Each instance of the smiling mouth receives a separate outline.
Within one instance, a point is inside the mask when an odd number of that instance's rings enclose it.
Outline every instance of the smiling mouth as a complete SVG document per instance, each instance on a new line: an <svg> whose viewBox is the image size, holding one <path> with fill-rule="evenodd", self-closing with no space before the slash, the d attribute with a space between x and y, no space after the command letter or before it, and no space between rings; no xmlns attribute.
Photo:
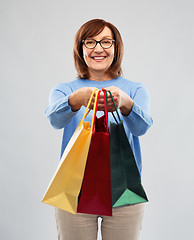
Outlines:
<svg viewBox="0 0 194 240"><path fill-rule="evenodd" d="M93 56L95 57L90 57L95 60L100 61L104 60L106 57L107 56Z"/></svg>

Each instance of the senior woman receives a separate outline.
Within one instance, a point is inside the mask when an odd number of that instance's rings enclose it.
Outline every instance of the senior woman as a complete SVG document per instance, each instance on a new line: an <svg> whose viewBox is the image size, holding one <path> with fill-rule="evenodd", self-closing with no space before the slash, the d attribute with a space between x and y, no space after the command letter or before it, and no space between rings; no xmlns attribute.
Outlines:
<svg viewBox="0 0 194 240"><path fill-rule="evenodd" d="M62 155L81 118L82 118L89 99L92 93L95 88L111 91L116 105L120 112L127 136L134 154L140 174L142 167L139 137L144 134L152 124L152 119L149 112L150 104L149 93L143 84L127 80L122 77L121 63L123 55L123 43L118 29L112 24L101 19L94 19L85 23L78 31L75 37L74 49L73 53L75 66L78 76L76 80L69 82L64 82L55 86L50 93L49 101L49 105L46 110L46 114L52 126L57 129L63 129L63 134L61 152ZM92 240L97 239L98 223L98 217L102 218L101 228L102 240L134 240L138 239L139 234L141 227L144 209L144 203L113 208L113 216L101 216L78 213L74 215L56 208L56 218L59 240ZM99 98L97 117L102 115L104 108L104 95L101 91ZM108 93L108 111L112 112L114 109L110 95ZM92 113L89 113L86 120L91 121ZM91 110L93 108L94 100L95 95L90 105ZM109 114L110 121L113 121L111 114Z"/></svg>

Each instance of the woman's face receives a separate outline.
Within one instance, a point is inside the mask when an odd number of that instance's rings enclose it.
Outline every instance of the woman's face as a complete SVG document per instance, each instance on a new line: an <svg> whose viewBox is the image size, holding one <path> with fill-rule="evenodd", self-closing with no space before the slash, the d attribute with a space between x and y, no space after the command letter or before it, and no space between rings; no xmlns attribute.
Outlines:
<svg viewBox="0 0 194 240"><path fill-rule="evenodd" d="M90 76L94 73L95 75L99 73L100 74L105 73L105 72L111 65L113 61L114 57L114 44L109 48L108 49L104 49L101 47L99 43L98 43L95 48L91 49L86 48L86 47L83 43L83 57L88 67L89 72ZM99 41L103 39L113 39L113 38L111 30L107 27L105 27L101 33L94 37L89 38L92 39Z"/></svg>

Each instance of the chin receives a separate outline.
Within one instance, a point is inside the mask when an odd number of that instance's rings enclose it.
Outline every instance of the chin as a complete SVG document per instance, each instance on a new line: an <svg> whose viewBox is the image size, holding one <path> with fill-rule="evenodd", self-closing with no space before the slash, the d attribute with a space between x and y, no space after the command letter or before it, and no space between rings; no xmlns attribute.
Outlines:
<svg viewBox="0 0 194 240"><path fill-rule="evenodd" d="M104 71L104 72L111 66L91 66L91 69L95 71Z"/></svg>
<svg viewBox="0 0 194 240"><path fill-rule="evenodd" d="M106 72L108 68L91 68L92 71L101 72L107 73Z"/></svg>

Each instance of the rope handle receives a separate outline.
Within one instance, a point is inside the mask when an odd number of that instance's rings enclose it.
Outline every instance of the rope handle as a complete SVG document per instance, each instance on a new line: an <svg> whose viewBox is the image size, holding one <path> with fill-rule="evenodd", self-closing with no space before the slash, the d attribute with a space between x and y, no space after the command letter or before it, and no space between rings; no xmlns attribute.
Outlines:
<svg viewBox="0 0 194 240"><path fill-rule="evenodd" d="M90 111L89 107L90 105L94 94L97 92L97 95L95 97L95 101L93 109L93 112L94 110L91 124L92 128L94 123L94 118L95 114L94 116L96 105L97 100L99 97L100 90L96 88L97 89L94 89L91 95L86 108L84 115L81 121L80 122L80 127L82 126L83 122Z"/></svg>
<svg viewBox="0 0 194 240"><path fill-rule="evenodd" d="M112 95L111 91L108 91L110 95L115 109L117 116L119 120L119 123L121 121L117 108L114 100ZM117 124L118 124L118 122L113 112L112 113L112 114Z"/></svg>
<svg viewBox="0 0 194 240"><path fill-rule="evenodd" d="M94 106L93 110L93 114L91 126L92 131L94 131L94 124L95 126L94 122L95 124L96 115L98 104L99 97L100 93L100 90L98 90L96 95L95 98Z"/></svg>
<svg viewBox="0 0 194 240"><path fill-rule="evenodd" d="M109 132L108 125L108 106L107 101L108 103L107 91L105 90L103 90L104 96L104 100L105 108L104 113L105 111L105 118L106 126L107 134Z"/></svg>

